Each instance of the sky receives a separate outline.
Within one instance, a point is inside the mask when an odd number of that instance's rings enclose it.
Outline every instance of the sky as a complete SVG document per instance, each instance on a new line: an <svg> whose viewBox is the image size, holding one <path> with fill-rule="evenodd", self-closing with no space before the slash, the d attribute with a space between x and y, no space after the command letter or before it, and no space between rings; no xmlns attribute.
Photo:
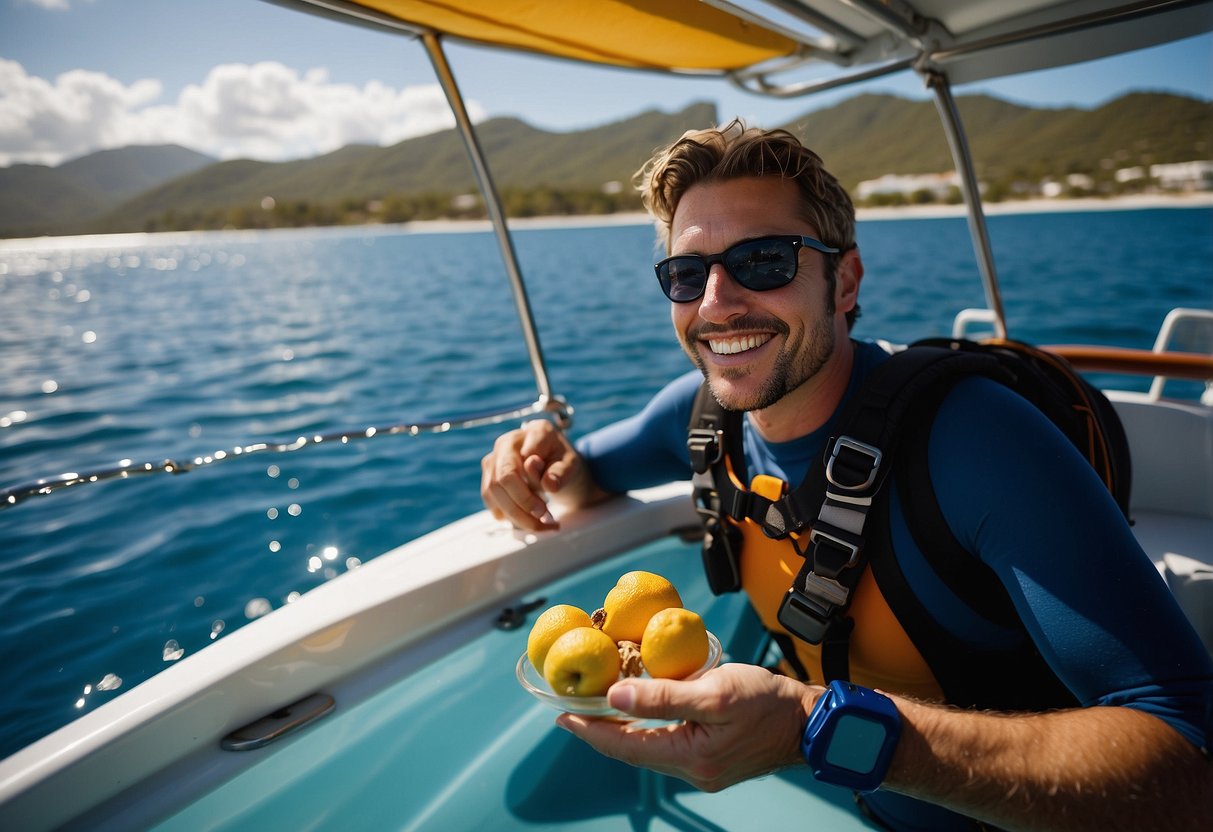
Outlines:
<svg viewBox="0 0 1213 832"><path fill-rule="evenodd" d="M409 39L327 21L259 0L0 0L0 167L23 163L55 165L98 150L136 144L179 144L219 158L254 158L273 161L318 155L355 142L385 145L454 125L423 47ZM566 62L451 44L447 56L474 120L511 115L542 129L565 131L596 127L653 109L673 112L697 101L713 101L722 120L739 115L756 124L772 126L862 92L888 92L914 98L928 97L918 78L909 72L843 91L790 101L764 99L717 80L679 78L638 71L582 67ZM1213 34L1206 34L1124 56L956 88L957 95L980 92L1035 106L1096 106L1133 90L1168 91L1213 101Z"/></svg>

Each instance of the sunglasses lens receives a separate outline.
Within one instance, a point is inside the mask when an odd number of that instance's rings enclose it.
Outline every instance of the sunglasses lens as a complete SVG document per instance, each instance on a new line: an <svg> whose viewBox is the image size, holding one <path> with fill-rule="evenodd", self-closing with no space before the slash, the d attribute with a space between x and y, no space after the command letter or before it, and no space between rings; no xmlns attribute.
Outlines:
<svg viewBox="0 0 1213 832"><path fill-rule="evenodd" d="M695 301L703 295L709 275L709 263L721 262L735 281L750 291L765 291L789 285L797 271L797 238L763 238L737 244L721 255L709 257L697 255L674 256L656 265L656 272L663 290L670 300L679 303Z"/></svg>
<svg viewBox="0 0 1213 832"><path fill-rule="evenodd" d="M745 288L755 291L763 291L782 287L791 282L797 272L797 255L795 247L789 241L768 239L739 244L727 252L724 263L727 270Z"/></svg>
<svg viewBox="0 0 1213 832"><path fill-rule="evenodd" d="M707 275L704 262L699 257L673 257L658 266L658 276L664 292L672 302L687 302L695 300L703 294L706 285Z"/></svg>

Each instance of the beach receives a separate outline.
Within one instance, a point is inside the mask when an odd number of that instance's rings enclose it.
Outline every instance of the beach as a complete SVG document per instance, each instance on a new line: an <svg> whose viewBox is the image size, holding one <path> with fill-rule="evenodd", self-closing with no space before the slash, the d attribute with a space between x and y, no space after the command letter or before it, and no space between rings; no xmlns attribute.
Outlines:
<svg viewBox="0 0 1213 832"><path fill-rule="evenodd" d="M1024 214L1150 209L1155 208L1192 208L1213 206L1213 191L1178 194L1148 194L1102 198L1067 198L1022 200L982 203L985 215ZM518 229L595 227L651 224L651 219L645 212L627 212L618 214L509 218L509 226ZM927 205L884 207L861 207L856 210L857 220L926 219L966 216L967 208L962 204L950 205L931 204ZM489 220L423 220L403 224L406 229L422 232L484 231L491 228Z"/></svg>
<svg viewBox="0 0 1213 832"><path fill-rule="evenodd" d="M1156 208L1185 208L1213 206L1213 192L1196 192L1175 195L1161 194L1147 194L1106 198L1072 198L1038 199L983 203L984 214L989 215L1049 213L1118 210L1138 210ZM966 216L966 209L963 204L953 205L925 205L857 209L857 219L901 219L955 217Z"/></svg>

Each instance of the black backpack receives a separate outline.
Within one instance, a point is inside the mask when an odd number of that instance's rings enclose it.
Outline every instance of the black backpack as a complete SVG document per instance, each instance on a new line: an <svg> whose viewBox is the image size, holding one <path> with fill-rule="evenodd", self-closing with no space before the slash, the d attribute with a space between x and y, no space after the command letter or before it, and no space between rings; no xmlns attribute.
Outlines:
<svg viewBox="0 0 1213 832"><path fill-rule="evenodd" d="M1074 705L1074 699L1039 655L1005 590L991 569L970 555L951 534L932 490L926 464L927 436L939 405L958 380L980 374L1010 387L1041 410L1092 464L1127 518L1132 470L1123 426L1108 400L1060 357L1020 342L926 339L896 353L875 369L841 414L837 432L801 484L776 501L735 487L725 471L726 456L741 482L748 483L741 446L741 413L723 410L703 385L695 401L687 443L694 469L694 499L705 526L703 560L710 587L716 594L739 590L740 531L722 518L751 519L776 540L808 531L803 564L780 608L779 621L790 632L821 647L825 681L848 678L848 641L853 622L847 615L851 593L868 565L893 612L930 667L950 703L961 706L1033 710ZM909 529L937 575L955 594L994 623L1020 631L1019 646L975 656L934 620L911 591L894 557L888 529L888 475L896 476ZM783 644L783 655L796 667L794 652Z"/></svg>

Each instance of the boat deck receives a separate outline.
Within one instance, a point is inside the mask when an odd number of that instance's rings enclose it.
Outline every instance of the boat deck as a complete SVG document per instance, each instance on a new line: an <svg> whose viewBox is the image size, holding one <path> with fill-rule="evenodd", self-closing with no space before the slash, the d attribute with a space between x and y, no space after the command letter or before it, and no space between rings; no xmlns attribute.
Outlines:
<svg viewBox="0 0 1213 832"><path fill-rule="evenodd" d="M240 753L263 756L237 778L208 792L153 827L160 830L279 828L441 830L558 828L576 830L721 830L753 827L755 806L761 805L764 824L788 822L835 830L874 829L858 815L849 791L815 783L803 767L745 783L716 794L701 793L683 783L605 758L554 725L555 711L526 694L515 678L515 663L524 650L529 626L503 632L482 618L482 635L351 706L342 702L357 698L357 690L336 690L337 710L311 727L269 748ZM763 642L742 596L711 597L703 583L698 546L670 537L538 590L534 596L594 609L621 573L641 567L666 575L681 589L686 607L700 611L724 644L726 659L751 660ZM376 672L391 674L391 660Z"/></svg>

